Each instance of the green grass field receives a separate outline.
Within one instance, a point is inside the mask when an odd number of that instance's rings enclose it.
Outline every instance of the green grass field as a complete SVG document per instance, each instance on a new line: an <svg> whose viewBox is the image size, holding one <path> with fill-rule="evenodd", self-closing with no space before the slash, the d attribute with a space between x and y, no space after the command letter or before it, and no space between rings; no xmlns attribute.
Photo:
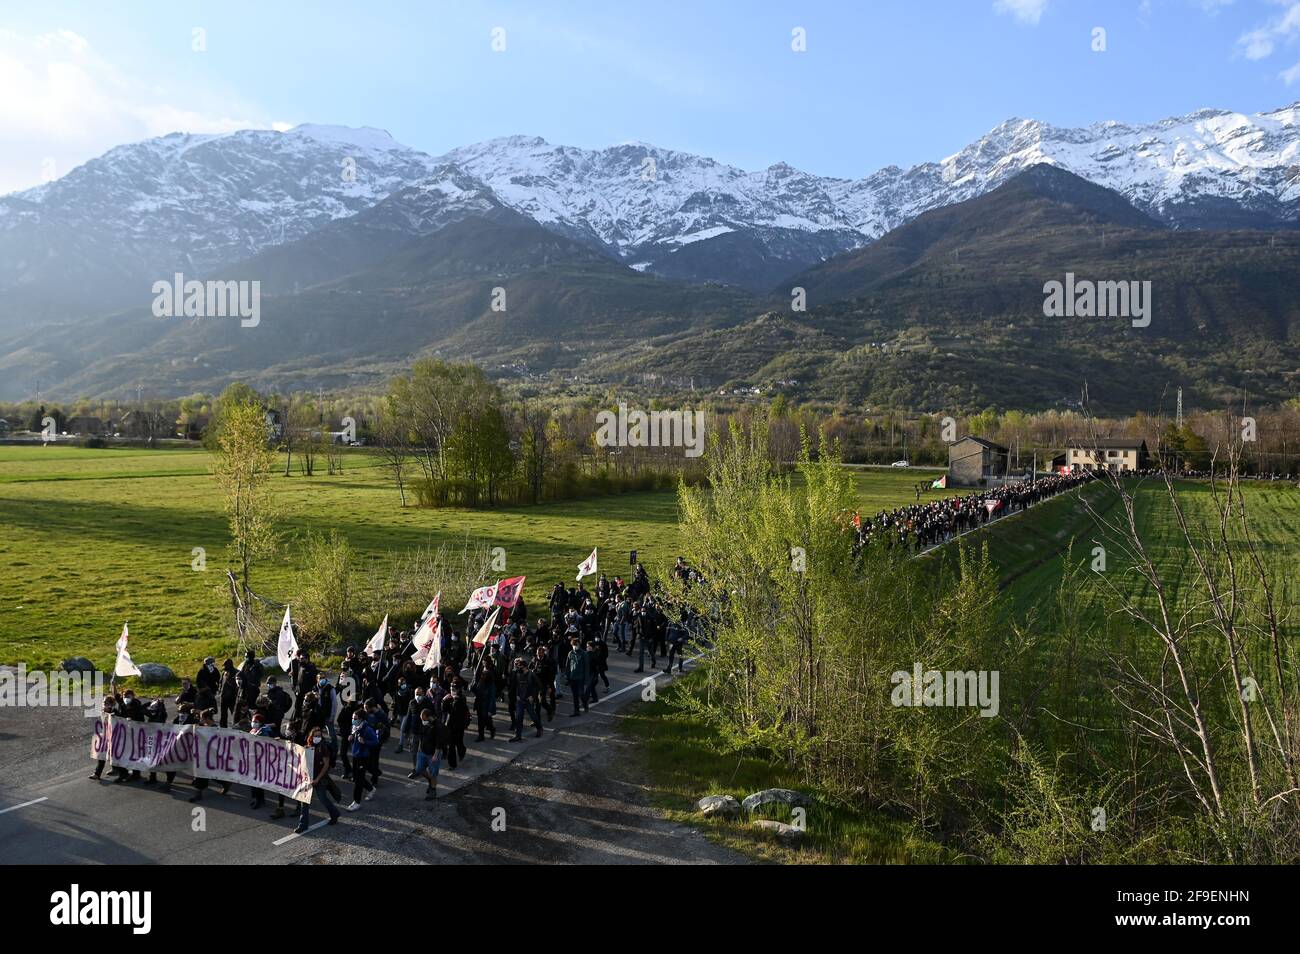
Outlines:
<svg viewBox="0 0 1300 954"><path fill-rule="evenodd" d="M205 451L0 446L0 663L26 662L32 668L51 668L70 655L83 655L108 668L123 621L131 623L133 655L137 662L160 662L188 675L203 656L232 653L224 579L227 527ZM293 538L302 532L336 529L347 537L361 561L382 559L387 552L465 540L506 548L507 575L528 574L527 596L536 603L557 579L568 582L592 546L600 546L603 570L623 571L634 548L654 575L666 572L679 547L674 492L636 493L539 506L486 511L405 509L372 456L353 451L342 475L274 478L286 546L254 576L254 589L271 599L291 601L301 562ZM739 796L770 785L806 788L781 762L721 752L705 727L667 706L668 692L657 703L635 707L624 724L657 805L733 847L766 860L941 864L962 859L896 819L821 797L810 817L810 841L796 852L735 822L701 822L691 811L702 794L728 792ZM1063 572L1066 548L1073 542L1073 560L1086 567L1094 544L1103 541L1076 494L1069 494L965 537L966 545L989 544L989 556L1015 613L1028 617L1051 602ZM1287 486L1246 484L1245 491L1266 562L1287 580L1297 575L1300 492ZM1153 481L1138 490L1144 536L1174 586L1186 584L1191 558L1173 541L1171 507ZM915 501L914 484L938 475L923 469L854 469L859 506L865 514ZM1180 497L1194 521L1209 514L1207 484L1181 484ZM1112 547L1107 580L1120 588L1137 586ZM1080 613L1106 613L1102 590L1096 587ZM1107 490L1099 484L1083 491L1104 510ZM207 571L191 569L194 547L206 549ZM952 560L956 549L946 547L922 560ZM926 491L926 499L957 491Z"/></svg>
<svg viewBox="0 0 1300 954"><path fill-rule="evenodd" d="M234 644L225 626L229 598L223 584L228 530L207 452L200 450L88 449L71 447L0 446L0 662L50 668L70 655L84 655L100 666L109 666L123 621L131 624L133 658L138 662L160 662L188 674L206 654L229 654ZM557 580L571 581L579 562L598 545L606 573L625 571L633 548L652 573L666 573L677 551L676 500L673 492L627 494L540 506L479 511L402 508L398 494L369 454L347 453L343 475L274 477L285 547L255 573L254 588L265 597L290 603L300 562L292 540L301 532L337 530L348 538L361 561L416 547L471 540L506 549L507 575L527 574L527 595L536 603ZM913 500L913 484L936 473L919 469L857 470L855 477L864 511L871 512ZM196 546L205 549L207 570L199 573L190 567Z"/></svg>

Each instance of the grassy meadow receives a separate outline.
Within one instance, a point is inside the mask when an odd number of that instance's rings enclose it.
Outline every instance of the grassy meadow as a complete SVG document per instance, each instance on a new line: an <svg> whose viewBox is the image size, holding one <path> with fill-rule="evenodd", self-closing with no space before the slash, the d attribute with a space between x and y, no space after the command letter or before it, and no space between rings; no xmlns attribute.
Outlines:
<svg viewBox="0 0 1300 954"><path fill-rule="evenodd" d="M218 485L210 473L211 458L205 450L92 449L62 446L0 446L0 661L50 669L71 655L85 655L101 667L110 665L122 622L130 622L134 660L168 664L179 674L189 673L204 656L228 654L235 644L227 629L229 598L224 583L228 536ZM253 589L269 599L291 602L301 563L294 541L304 532L338 530L353 546L360 561L383 560L391 552L466 540L506 549L507 575L528 575L526 597L535 605L557 580L571 581L577 566L594 545L600 547L602 569L611 574L625 571L633 548L652 573L664 574L677 553L676 500L674 492L633 493L528 507L475 510L402 508L397 492L372 455L355 450L344 455L343 474L275 476L273 484L280 512L281 551L255 571ZM937 472L914 469L858 470L855 475L863 511L871 512L914 500L913 485ZM206 571L193 570L193 549L205 550ZM447 605L466 594L446 594Z"/></svg>

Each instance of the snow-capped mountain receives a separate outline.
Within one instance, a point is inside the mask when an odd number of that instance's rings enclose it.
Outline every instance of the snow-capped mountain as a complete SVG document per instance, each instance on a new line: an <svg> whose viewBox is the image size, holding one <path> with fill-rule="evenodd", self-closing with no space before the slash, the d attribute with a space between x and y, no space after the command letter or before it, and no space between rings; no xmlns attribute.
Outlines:
<svg viewBox="0 0 1300 954"><path fill-rule="evenodd" d="M1048 162L1111 189L1163 223L1180 227L1295 227L1300 221L1300 104L1254 115L1208 110L1144 125L1107 122L1072 130L1032 120L1008 120L950 157L905 169L891 166L855 180L816 176L780 163L758 171L747 171L703 157L635 142L589 151L521 136L490 140L433 157L402 145L378 129L307 125L286 131L250 130L222 135L175 134L115 148L49 184L0 198L0 325L72 318L148 301L151 282L176 270L208 275L301 241L363 212L373 212L371 226L419 237L462 217L504 207L531 218L547 229L582 241L639 271L692 281L716 281L765 291L789 275L874 239L928 210L982 195L1029 166Z"/></svg>
<svg viewBox="0 0 1300 954"><path fill-rule="evenodd" d="M506 137L454 150L443 157L487 183L503 201L547 226L594 238L632 259L656 246L679 247L747 228L835 234L848 243L872 240L927 210L981 195L1032 165L1051 163L1123 195L1140 209L1171 225L1221 225L1207 205L1218 206L1219 217L1263 226L1296 222L1300 209L1300 103L1254 116L1211 109L1143 126L1106 122L1079 129L1061 128L1033 120L1010 119L948 158L907 168L889 167L857 180L817 177L782 163L751 173L701 157L642 144L626 144L595 151L553 145L532 137Z"/></svg>
<svg viewBox="0 0 1300 954"><path fill-rule="evenodd" d="M115 148L53 182L0 199L0 229L10 231L32 223L111 231L119 241L174 248L198 270L247 256L266 247L295 240L331 220L355 214L428 175L435 164L429 156L401 145L381 130L305 125L287 131L247 130L225 135L191 135L178 133Z"/></svg>

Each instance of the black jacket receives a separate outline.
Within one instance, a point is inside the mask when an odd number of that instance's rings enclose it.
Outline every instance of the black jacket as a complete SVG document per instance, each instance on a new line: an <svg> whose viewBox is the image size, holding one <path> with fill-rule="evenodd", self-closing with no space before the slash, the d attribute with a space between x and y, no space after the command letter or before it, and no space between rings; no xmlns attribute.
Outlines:
<svg viewBox="0 0 1300 954"><path fill-rule="evenodd" d="M207 689L215 694L220 680L220 672L214 665L211 669L206 665L202 665L193 681L194 687L198 690Z"/></svg>
<svg viewBox="0 0 1300 954"><path fill-rule="evenodd" d="M291 684L296 694L314 689L317 683L318 675L318 668L310 661L301 661L296 658L291 660L290 667Z"/></svg>

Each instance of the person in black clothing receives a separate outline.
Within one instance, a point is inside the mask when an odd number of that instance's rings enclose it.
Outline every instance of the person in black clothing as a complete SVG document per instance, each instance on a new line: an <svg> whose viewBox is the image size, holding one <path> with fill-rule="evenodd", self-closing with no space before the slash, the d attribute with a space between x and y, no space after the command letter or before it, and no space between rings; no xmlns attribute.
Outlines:
<svg viewBox="0 0 1300 954"><path fill-rule="evenodd" d="M192 803L201 801L204 793L209 784L206 778L198 777L193 779L194 794L187 800ZM211 708L201 712L197 724L201 726L211 727L216 725L215 714ZM229 789L229 783L222 783L222 793L225 794Z"/></svg>
<svg viewBox="0 0 1300 954"><path fill-rule="evenodd" d="M378 740L376 744L370 748L369 755L368 770L371 781L376 785L383 773L380 764L380 753L390 734L391 725L387 713L379 699L371 698L365 704L365 717L367 722L375 731Z"/></svg>
<svg viewBox="0 0 1300 954"><path fill-rule="evenodd" d="M607 642L602 638L598 637L593 641L589 641L589 645L594 645L594 658L595 670L592 680L592 696L595 697L595 682L598 677L603 683L608 692L610 684L607 674L609 652Z"/></svg>
<svg viewBox="0 0 1300 954"><path fill-rule="evenodd" d="M355 700L341 704L336 721L340 742L342 769L342 778L351 779L353 775L353 766L351 756L351 748L348 742L352 732L353 714L362 709L360 703Z"/></svg>
<svg viewBox="0 0 1300 954"><path fill-rule="evenodd" d="M221 728L228 727L230 717L234 712L238 704L240 691L238 674L231 659L227 658L223 663L219 687L219 701L220 723ZM196 702L195 708L200 710Z"/></svg>
<svg viewBox="0 0 1300 954"><path fill-rule="evenodd" d="M445 749L449 765L453 770L465 756L467 751L463 735L469 723L469 710L457 679L452 683L442 701L441 707L444 725L447 731L447 737Z"/></svg>
<svg viewBox="0 0 1300 954"><path fill-rule="evenodd" d="M133 690L127 689L118 698L116 714L121 717L137 722L145 722L145 717L144 707L135 696ZM129 780L136 781L142 779L139 769L129 772ZM124 771L116 776L115 782L121 782L128 781L128 774Z"/></svg>
<svg viewBox="0 0 1300 954"><path fill-rule="evenodd" d="M319 728L324 730L326 720L321 708L317 691L307 691L300 699L298 703L297 719L301 725L304 732L309 735L312 730Z"/></svg>
<svg viewBox="0 0 1300 954"><path fill-rule="evenodd" d="M515 734L509 741L516 742L521 741L525 717L531 715L536 731L536 736L540 737L543 733L539 708L540 684L535 671L528 668L522 655L515 657L512 678L512 687L516 708L513 719Z"/></svg>
<svg viewBox="0 0 1300 954"><path fill-rule="evenodd" d="M555 683L557 672L557 666L549 647L544 644L536 646L534 666L540 687L540 706L547 711L547 721L552 721L556 710L556 692Z"/></svg>
<svg viewBox="0 0 1300 954"><path fill-rule="evenodd" d="M193 704L188 702L180 704L177 715L173 720L174 725L185 725L197 722L195 717ZM165 782L162 787L162 792L170 792L177 772L173 770L166 772Z"/></svg>
<svg viewBox="0 0 1300 954"><path fill-rule="evenodd" d="M114 695L105 694L101 703L102 715L106 717L117 715L118 698ZM92 780L100 780L107 760L101 759L97 761L96 767L89 777ZM125 775L125 770L115 766L109 774L113 776Z"/></svg>
<svg viewBox="0 0 1300 954"><path fill-rule="evenodd" d="M274 711L268 714L268 721L277 725L295 708L295 702L283 688L279 687L277 676L270 676L267 680L266 697Z"/></svg>
<svg viewBox="0 0 1300 954"><path fill-rule="evenodd" d="M482 741L486 732L495 740L495 727L492 716L492 707L496 694L496 674L491 658L485 656L478 668L473 686L475 702L475 711L478 730L478 740Z"/></svg>
<svg viewBox="0 0 1300 954"><path fill-rule="evenodd" d="M167 721L167 711L164 701L160 698L154 698L145 709L145 721L149 723L161 724ZM153 785L157 783L156 772L151 770L148 779L143 783L147 785Z"/></svg>
<svg viewBox="0 0 1300 954"><path fill-rule="evenodd" d="M194 684L196 692L195 705L204 709L215 705L220 680L220 676L213 657L206 657L194 680Z"/></svg>
<svg viewBox="0 0 1300 954"><path fill-rule="evenodd" d="M671 623L667 628L668 651L667 666L663 669L663 673L670 673L675 659L677 661L679 673L683 671L685 647L688 635L687 621L687 611L683 609L681 623Z"/></svg>
<svg viewBox="0 0 1300 954"><path fill-rule="evenodd" d="M393 721L397 723L399 738L396 753L402 753L408 740L414 749L416 745L415 732L417 727L410 714L410 706L413 696L413 689L404 676L399 675L398 680L392 691L393 699Z"/></svg>
<svg viewBox="0 0 1300 954"><path fill-rule="evenodd" d="M260 692L263 674L263 668L252 649L246 651L244 662L238 671L238 682L242 700L250 710L255 708L257 698Z"/></svg>
<svg viewBox="0 0 1300 954"><path fill-rule="evenodd" d="M318 678L318 671L316 666L310 662L308 650L300 649L295 658L291 660L289 673L294 697L292 707L294 714L298 715L298 708L305 693L316 689Z"/></svg>
<svg viewBox="0 0 1300 954"><path fill-rule="evenodd" d="M447 747L447 729L431 708L420 708L419 717L418 742L415 747L416 751L415 769L409 777L416 778L423 776L427 780L426 799L436 799L437 780L441 762L439 752Z"/></svg>
<svg viewBox="0 0 1300 954"><path fill-rule="evenodd" d="M193 704L197 698L197 691L189 678L182 678L182 689L175 698L175 702L177 706L187 703Z"/></svg>
<svg viewBox="0 0 1300 954"><path fill-rule="evenodd" d="M316 726L307 734L306 743L313 753L312 763L313 767L312 792L313 798L318 794L329 815L329 824L333 825L338 822L340 815L330 796L332 781L329 774L334 759L333 752L324 733L320 727ZM303 834L308 830L310 819L310 801L301 802L298 826L293 830L297 834Z"/></svg>

